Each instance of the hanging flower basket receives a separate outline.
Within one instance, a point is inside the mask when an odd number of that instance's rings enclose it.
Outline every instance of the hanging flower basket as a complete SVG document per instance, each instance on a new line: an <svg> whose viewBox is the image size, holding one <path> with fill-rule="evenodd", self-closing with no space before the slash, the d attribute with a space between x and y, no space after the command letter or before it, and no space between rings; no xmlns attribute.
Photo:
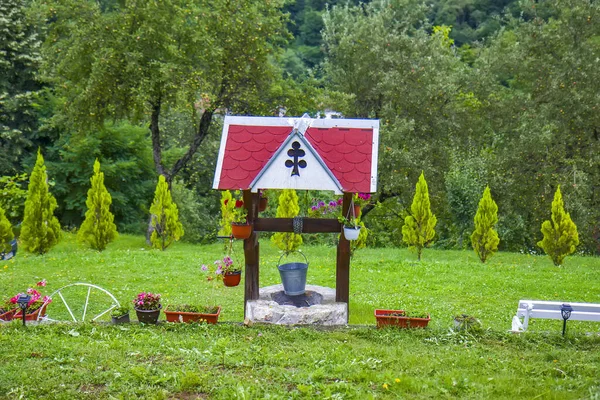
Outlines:
<svg viewBox="0 0 600 400"><path fill-rule="evenodd" d="M263 212L266 210L268 203L268 198L264 197L259 199L259 212Z"/></svg>
<svg viewBox="0 0 600 400"><path fill-rule="evenodd" d="M233 237L237 239L246 239L250 237L252 232L252 227L250 224L246 223L241 224L239 223L232 223L231 225Z"/></svg>
<svg viewBox="0 0 600 400"><path fill-rule="evenodd" d="M352 241L357 240L360 234L361 228L360 226L352 227L344 226L343 231L344 229L344 236L347 240Z"/></svg>
<svg viewBox="0 0 600 400"><path fill-rule="evenodd" d="M227 272L223 274L223 282L225 286L229 287L233 287L238 286L241 280L241 271L237 271L233 272Z"/></svg>

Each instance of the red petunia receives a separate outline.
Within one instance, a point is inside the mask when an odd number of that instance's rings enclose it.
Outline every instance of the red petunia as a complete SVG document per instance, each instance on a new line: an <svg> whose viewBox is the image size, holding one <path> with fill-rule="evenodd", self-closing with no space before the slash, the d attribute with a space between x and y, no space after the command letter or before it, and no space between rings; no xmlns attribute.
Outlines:
<svg viewBox="0 0 600 400"><path fill-rule="evenodd" d="M235 207L237 208L241 208L244 204L245 203L241 200L236 200L236 202Z"/></svg>

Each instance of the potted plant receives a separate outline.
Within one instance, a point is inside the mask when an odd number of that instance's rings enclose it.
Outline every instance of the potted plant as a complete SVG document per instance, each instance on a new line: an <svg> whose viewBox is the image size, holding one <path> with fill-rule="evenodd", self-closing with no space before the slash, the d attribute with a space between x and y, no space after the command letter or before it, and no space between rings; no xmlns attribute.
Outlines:
<svg viewBox="0 0 600 400"><path fill-rule="evenodd" d="M0 321L11 321L17 309L17 305L10 302L12 301L8 300L5 303L0 306Z"/></svg>
<svg viewBox="0 0 600 400"><path fill-rule="evenodd" d="M360 217L361 213L361 209L365 206L370 203L371 195L368 193L358 193L354 195L353 201L354 213L355 217Z"/></svg>
<svg viewBox="0 0 600 400"><path fill-rule="evenodd" d="M360 234L361 229L361 225L359 223L357 218L353 216L345 217L341 216L337 218L343 225L344 236L347 240L352 241L357 240Z"/></svg>
<svg viewBox="0 0 600 400"><path fill-rule="evenodd" d="M47 307L53 300L48 296L44 296L36 289L29 287L26 292L30 297L30 299L25 310L25 319L28 321L36 321L46 316L46 311ZM8 301L16 307L18 298L23 294L19 293ZM16 309L13 315L13 319L22 318L22 312L20 309ZM47 283L45 279L36 283L35 287L45 287Z"/></svg>
<svg viewBox="0 0 600 400"><path fill-rule="evenodd" d="M232 287L238 286L241 279L241 275L242 271L240 266L234 262L230 256L226 255L222 260L217 260L213 263L216 267L215 273L221 277L222 277L225 286Z"/></svg>
<svg viewBox="0 0 600 400"><path fill-rule="evenodd" d="M174 305L168 305L163 312L165 313L167 322L183 323L200 322L204 322L210 324L216 324L221 311L221 306L199 306L184 304L178 304Z"/></svg>
<svg viewBox="0 0 600 400"><path fill-rule="evenodd" d="M376 309L374 314L377 322L377 327L380 328L387 326L391 326L403 328L425 328L428 324L430 320L430 315L426 313L408 313L403 310L392 310Z"/></svg>
<svg viewBox="0 0 600 400"><path fill-rule="evenodd" d="M161 296L160 294L155 294L148 292L140 292L133 301L134 308L136 312L137 316L139 322L147 324L156 324L158 320L162 306L160 302Z"/></svg>
<svg viewBox="0 0 600 400"><path fill-rule="evenodd" d="M259 193L259 205L258 210L259 212L263 212L266 210L268 203L268 199L264 190L261 190Z"/></svg>
<svg viewBox="0 0 600 400"><path fill-rule="evenodd" d="M120 324L129 323L130 321L129 311L129 307L127 306L120 306L112 310L111 315L111 320L113 324Z"/></svg>
<svg viewBox="0 0 600 400"><path fill-rule="evenodd" d="M454 326L455 330L460 331L477 331L482 329L482 325L479 319L473 316L466 314L462 314L454 316Z"/></svg>
<svg viewBox="0 0 600 400"><path fill-rule="evenodd" d="M249 238L252 232L252 227L248 224L247 219L247 211L244 204L243 200L239 199L236 199L232 214L232 221L231 225L233 237L237 239L245 239Z"/></svg>

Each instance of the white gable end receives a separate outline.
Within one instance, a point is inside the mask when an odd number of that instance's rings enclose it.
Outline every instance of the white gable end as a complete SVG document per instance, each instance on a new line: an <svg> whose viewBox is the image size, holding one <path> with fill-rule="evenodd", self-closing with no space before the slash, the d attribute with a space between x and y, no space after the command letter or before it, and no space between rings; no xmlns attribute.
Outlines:
<svg viewBox="0 0 600 400"><path fill-rule="evenodd" d="M260 189L279 189L286 188L304 190L328 190L333 191L337 194L342 194L341 185L329 170L311 145L301 136L293 133L284 143L265 167L251 184L251 191L256 192Z"/></svg>

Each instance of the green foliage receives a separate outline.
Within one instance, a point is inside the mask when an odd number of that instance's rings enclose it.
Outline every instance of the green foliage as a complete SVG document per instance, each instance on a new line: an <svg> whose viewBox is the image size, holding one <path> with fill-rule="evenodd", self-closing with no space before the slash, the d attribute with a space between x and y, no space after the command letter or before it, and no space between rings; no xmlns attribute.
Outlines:
<svg viewBox="0 0 600 400"><path fill-rule="evenodd" d="M6 217L4 210L0 204L0 252L4 252L9 251L11 246L7 243L13 239L14 235L12 230L12 226L10 222Z"/></svg>
<svg viewBox="0 0 600 400"><path fill-rule="evenodd" d="M430 205L428 188L423 171L416 185L415 193L410 210L410 214L405 219L405 223L402 230L403 241L410 246L415 248L418 256L418 260L421 260L422 249L430 244L435 235L435 226L437 222L436 216L432 214Z"/></svg>
<svg viewBox="0 0 600 400"><path fill-rule="evenodd" d="M299 205L299 200L295 190L293 189L283 189L279 197L279 201L276 216L278 218L292 218L297 216L300 210ZM289 232L277 232L271 237L271 241L282 251L286 254L296 251L303 244L302 235Z"/></svg>
<svg viewBox="0 0 600 400"><path fill-rule="evenodd" d="M224 191L221 191L221 200L220 198L221 213L220 228L218 234L222 236L231 236L232 233L231 224L233 221L233 213L235 206L235 202L231 192L228 190Z"/></svg>
<svg viewBox="0 0 600 400"><path fill-rule="evenodd" d="M350 253L351 257L355 255L355 251L359 249L365 248L367 245L367 240L369 235L369 231L363 222L359 218L357 224L361 229L357 240L350 241Z"/></svg>
<svg viewBox="0 0 600 400"><path fill-rule="evenodd" d="M154 199L150 208L151 218L151 225L153 229L150 239L153 247L164 251L174 241L179 240L184 233L183 228L178 216L178 210L177 205L173 202L169 188L164 176L160 175L156 189Z"/></svg>
<svg viewBox="0 0 600 400"><path fill-rule="evenodd" d="M20 239L22 247L27 251L32 253L43 254L47 253L60 240L61 234L61 228L58 219L54 216L54 212L57 206L56 200L49 191L47 175L43 157L38 149L37 160L30 177L27 199L25 203L24 217L22 225Z"/></svg>
<svg viewBox="0 0 600 400"><path fill-rule="evenodd" d="M25 0L1 0L0 5L0 69L0 176L18 173L21 169L19 164L23 157L30 149L38 128L37 104L41 87L38 72L40 61L40 46L41 42L37 34L35 24L26 17L26 6L29 2Z"/></svg>
<svg viewBox="0 0 600 400"><path fill-rule="evenodd" d="M104 182L112 197L112 212L119 232L131 232L140 233L145 231L144 227L147 223L148 204L151 202L155 184L156 175L154 171L150 141L147 134L147 128L126 123L113 124L109 123L98 129L84 130L78 133L62 132L59 138L49 150L47 166L52 169L55 182L53 190L59 204L57 214L63 226L80 226L84 218L86 194L89 188L89 177L81 172L92 170L95 158L102 160L102 169L105 177Z"/></svg>
<svg viewBox="0 0 600 400"><path fill-rule="evenodd" d="M544 237L538 244L550 257L556 266L561 266L566 256L575 252L576 248L579 243L579 237L576 225L571 219L570 214L565 211L562 196L559 185L555 193L551 210L551 220L544 221L541 228L541 231Z"/></svg>
<svg viewBox="0 0 600 400"><path fill-rule="evenodd" d="M6 216L13 224L20 223L23 219L23 214L24 206L27 196L27 190L23 189L24 184L27 182L28 177L26 173L14 176L6 176L0 177L0 206L5 210Z"/></svg>
<svg viewBox="0 0 600 400"><path fill-rule="evenodd" d="M86 201L87 211L85 215L85 219L78 233L79 240L88 244L91 248L101 251L106 248L107 244L116 239L117 235L116 225L114 223L114 217L110 210L112 199L110 194L104 185L104 173L100 171L100 162L96 159L94 166L94 174L90 180L91 184Z"/></svg>
<svg viewBox="0 0 600 400"><path fill-rule="evenodd" d="M474 220L475 229L471 236L471 241L473 248L483 264L484 262L497 251L499 240L498 235L494 228L498 220L497 214L498 208L491 196L489 186L486 186L479 204Z"/></svg>
<svg viewBox="0 0 600 400"><path fill-rule="evenodd" d="M185 235L182 240L191 243L207 243L215 240L218 219L215 207L216 200L214 194L210 194L206 196L199 196L194 190L187 188L181 181L177 180L172 183L172 194L173 200L177 205L179 212L179 219L182 224Z"/></svg>

